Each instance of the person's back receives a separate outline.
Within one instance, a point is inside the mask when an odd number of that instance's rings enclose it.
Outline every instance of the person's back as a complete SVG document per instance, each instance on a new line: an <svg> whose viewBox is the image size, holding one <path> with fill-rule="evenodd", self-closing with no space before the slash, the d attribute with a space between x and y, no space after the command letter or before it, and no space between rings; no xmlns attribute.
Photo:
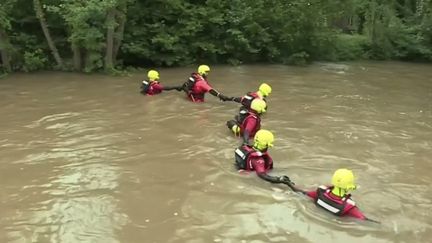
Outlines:
<svg viewBox="0 0 432 243"><path fill-rule="evenodd" d="M239 147L235 151L235 162L238 170L243 171L255 171L258 176L262 179L269 182L274 183L285 183L291 180L286 176L272 176L267 174L269 170L273 169L273 160L267 151L269 147L273 146L274 137L272 133L268 130L260 129L254 137L254 142L253 146L245 144Z"/></svg>
<svg viewBox="0 0 432 243"><path fill-rule="evenodd" d="M159 82L159 74L158 72L154 70L150 70L147 75L147 80L143 80L142 82L141 89L141 94L146 95L153 95L161 93L163 89L163 87Z"/></svg>
<svg viewBox="0 0 432 243"><path fill-rule="evenodd" d="M229 120L226 124L229 129L236 135L242 135L244 143L247 143L249 139L254 137L256 133L261 127L261 117L260 119L261 114L265 112L267 106L265 101L260 99L256 99L252 102L250 110L243 108L240 109L240 113L236 116L235 115L235 120Z"/></svg>
<svg viewBox="0 0 432 243"><path fill-rule="evenodd" d="M212 88L209 84L205 77L198 73L192 73L190 79L189 77L188 86L188 94L187 92L188 97L191 101L198 102L204 102L205 97L205 93L209 92Z"/></svg>
<svg viewBox="0 0 432 243"><path fill-rule="evenodd" d="M361 211L357 209L355 202L351 199L351 195L338 196L331 192L334 187L321 185L316 191L311 191L306 194L313 199L316 205L326 210L335 215L340 216L351 216L360 219L365 219L365 217Z"/></svg>
<svg viewBox="0 0 432 243"><path fill-rule="evenodd" d="M249 111L248 115L245 118L242 123L240 127L240 134L246 136L244 137L252 138L254 137L256 133L261 127L261 121L260 114L262 113L258 113L253 111Z"/></svg>
<svg viewBox="0 0 432 243"><path fill-rule="evenodd" d="M154 95L162 93L163 90L174 90L181 91L181 87L175 86L163 86L159 81L159 74L160 73L155 70L150 70L147 74L147 80L142 81L140 93L144 95Z"/></svg>
<svg viewBox="0 0 432 243"><path fill-rule="evenodd" d="M356 189L354 181L354 176L351 170L343 169L337 169L333 175L332 180L332 186L325 186L323 185L314 190L308 191L304 191L298 188L292 184L286 184L292 189L297 192L301 192L311 198L317 206L337 216L348 216L364 220L367 219L363 213L359 210L355 202L351 199L351 195L349 192Z"/></svg>
<svg viewBox="0 0 432 243"><path fill-rule="evenodd" d="M236 165L238 170L255 171L258 173L265 173L273 168L273 161L271 157L267 151L262 152L254 149L253 146L244 144L235 150Z"/></svg>
<svg viewBox="0 0 432 243"><path fill-rule="evenodd" d="M241 105L247 109L250 109L252 104L253 100L257 99L261 99L265 101L266 101L266 99L270 94L272 92L272 88L266 83L262 83L259 87L258 91L254 92L249 92L245 95L241 97L236 97L238 98L232 97L231 99L236 102L240 103Z"/></svg>
<svg viewBox="0 0 432 243"><path fill-rule="evenodd" d="M186 93L189 99L194 102L205 102L205 94L208 93L224 101L230 100L230 99L213 88L208 82L207 78L210 71L210 67L206 65L199 65L197 72L192 73L188 80L182 85L183 89Z"/></svg>

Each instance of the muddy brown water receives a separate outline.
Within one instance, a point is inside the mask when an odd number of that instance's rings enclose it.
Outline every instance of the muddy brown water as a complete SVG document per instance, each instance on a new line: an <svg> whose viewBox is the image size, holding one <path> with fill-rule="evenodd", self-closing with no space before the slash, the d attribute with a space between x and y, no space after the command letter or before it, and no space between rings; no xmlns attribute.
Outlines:
<svg viewBox="0 0 432 243"><path fill-rule="evenodd" d="M275 146L270 151L275 161L274 175L286 174L302 188L313 188L321 184L328 184L335 168L346 167L353 170L360 188L352 195L365 214L384 222L379 225L343 218L336 218L315 207L307 198L295 194L282 185L271 185L253 175L239 175L233 167L233 151L240 141L229 133L224 123L234 116L238 108L237 103L221 102L209 95L205 104L189 103L180 92L173 91L146 98L138 93L139 83L145 73L137 73L127 77L113 77L64 73L16 74L0 81L0 242L22 243L27 242L67 243L78 242L100 243L183 242L255 242L432 242L432 192L430 184L432 176L432 65L391 62L340 63L319 63L306 67L278 66L212 66L210 80L214 87L229 95L239 95L256 90L260 80L267 80L274 88L269 100L269 111L263 118L263 127L273 131L276 137ZM163 84L175 84L184 81L193 68L159 69Z"/></svg>

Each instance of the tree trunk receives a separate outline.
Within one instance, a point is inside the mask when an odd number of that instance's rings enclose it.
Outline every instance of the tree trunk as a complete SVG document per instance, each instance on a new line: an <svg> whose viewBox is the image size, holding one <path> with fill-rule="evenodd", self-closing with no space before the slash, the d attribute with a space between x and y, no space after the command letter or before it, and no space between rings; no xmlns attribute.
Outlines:
<svg viewBox="0 0 432 243"><path fill-rule="evenodd" d="M73 42L71 47L73 52L73 60L74 70L79 72L80 70L81 72L81 65L82 67L81 60L81 53L80 49L78 45L74 43Z"/></svg>
<svg viewBox="0 0 432 243"><path fill-rule="evenodd" d="M33 0L35 13L40 22L40 24L46 39L49 47L52 53L57 64L60 68L63 68L63 62L55 45L55 44L52 39L49 31L48 26L44 17L44 14L41 5L40 0Z"/></svg>
<svg viewBox="0 0 432 243"><path fill-rule="evenodd" d="M114 50L113 57L115 61L117 58L118 53L122 43L124 32L126 21L126 14L122 13L121 14L119 17L119 27L118 27L115 35L114 44Z"/></svg>
<svg viewBox="0 0 432 243"><path fill-rule="evenodd" d="M118 53L122 43L126 21L127 11L127 2L125 1L124 0L120 10L116 11L116 15L118 20L119 25L117 29L115 34L114 45L114 51L113 55L114 61L116 61Z"/></svg>
<svg viewBox="0 0 432 243"><path fill-rule="evenodd" d="M11 64L10 63L10 59L8 51L9 42L7 34L0 28L0 51L2 63L3 66L7 72L12 72Z"/></svg>
<svg viewBox="0 0 432 243"><path fill-rule="evenodd" d="M422 16L423 12L424 2L423 0L417 0L416 3L416 15L418 16Z"/></svg>
<svg viewBox="0 0 432 243"><path fill-rule="evenodd" d="M105 70L108 71L112 69L113 69L113 61L114 41L115 20L115 9L111 9L108 11L106 23L107 25L107 37L106 35L107 42L106 47L105 66Z"/></svg>

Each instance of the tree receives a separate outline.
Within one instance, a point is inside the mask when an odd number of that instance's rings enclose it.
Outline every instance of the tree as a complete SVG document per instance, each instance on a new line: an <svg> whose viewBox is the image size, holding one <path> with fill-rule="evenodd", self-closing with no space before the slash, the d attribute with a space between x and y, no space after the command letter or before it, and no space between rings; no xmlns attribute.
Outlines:
<svg viewBox="0 0 432 243"><path fill-rule="evenodd" d="M127 14L128 6L129 4L134 2L136 0L121 0L117 9L115 12L116 14L116 18L118 25L114 37L113 59L116 60L121 46L122 44L125 28L127 18Z"/></svg>
<svg viewBox="0 0 432 243"><path fill-rule="evenodd" d="M106 37L106 43L105 66L105 70L109 71L113 69L116 63L117 57L123 38L126 21L126 17L128 5L131 0L117 0L115 1L111 1L112 5L107 6L106 23L107 32Z"/></svg>
<svg viewBox="0 0 432 243"><path fill-rule="evenodd" d="M8 36L7 31L11 30L10 18L9 13L14 6L15 2L14 0L8 0L10 1L6 1L1 5L0 6L0 53L2 64L2 65L7 72L12 72L12 70L10 56L9 52L11 48L11 44L10 44Z"/></svg>
<svg viewBox="0 0 432 243"><path fill-rule="evenodd" d="M303 64L315 60L342 60L364 58L381 59L432 60L432 0L336 0L332 1L310 0L275 0L270 4L265 0L187 0L148 0L144 1L126 0L35 0L29 5L27 0L0 0L0 62L3 70L36 70L70 66L77 71L91 72L104 70L108 72L126 66L180 66L199 62L236 64L258 62Z"/></svg>
<svg viewBox="0 0 432 243"><path fill-rule="evenodd" d="M108 71L112 70L114 66L113 60L114 46L114 39L115 23L116 25L115 18L115 9L111 7L108 11L106 19L107 32L106 37L106 44L105 65L105 70Z"/></svg>
<svg viewBox="0 0 432 243"><path fill-rule="evenodd" d="M48 25L45 19L43 10L41 4L39 0L33 0L34 9L37 17L39 20L42 29L49 47L56 62L58 67L62 68L64 67L62 58L61 58L57 48L53 40L52 40Z"/></svg>
<svg viewBox="0 0 432 243"><path fill-rule="evenodd" d="M10 45L8 37L4 29L0 26L0 50L2 65L7 72L12 72L12 68L11 66L9 52L8 50Z"/></svg>

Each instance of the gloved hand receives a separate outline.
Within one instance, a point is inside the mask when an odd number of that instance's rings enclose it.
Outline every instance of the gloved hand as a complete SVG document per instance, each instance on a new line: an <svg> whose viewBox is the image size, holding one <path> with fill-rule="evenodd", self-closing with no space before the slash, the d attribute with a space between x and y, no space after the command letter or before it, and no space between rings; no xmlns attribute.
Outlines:
<svg viewBox="0 0 432 243"><path fill-rule="evenodd" d="M222 94L219 94L219 98L220 100L225 101L230 100L230 98Z"/></svg>
<svg viewBox="0 0 432 243"><path fill-rule="evenodd" d="M295 184L292 182L291 181L289 177L284 175L285 176L280 176L279 179L280 182L285 184L289 183L291 184Z"/></svg>

